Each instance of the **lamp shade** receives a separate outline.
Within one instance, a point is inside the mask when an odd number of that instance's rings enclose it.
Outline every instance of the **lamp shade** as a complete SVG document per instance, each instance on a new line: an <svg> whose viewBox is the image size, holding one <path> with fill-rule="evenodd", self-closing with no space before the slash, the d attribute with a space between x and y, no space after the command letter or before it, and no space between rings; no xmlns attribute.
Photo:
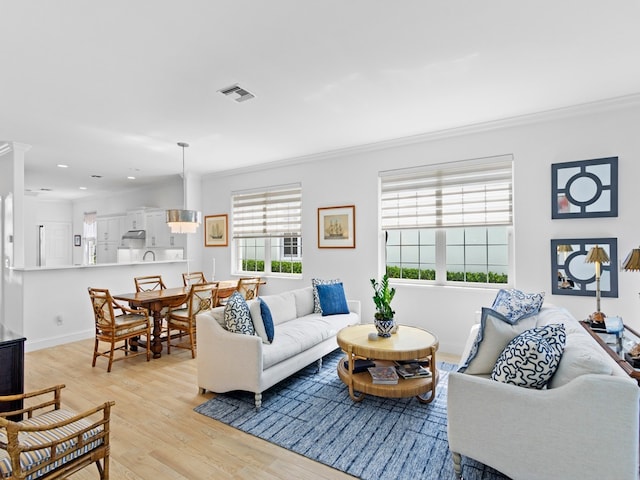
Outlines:
<svg viewBox="0 0 640 480"><path fill-rule="evenodd" d="M597 245L591 248L587 255L585 259L585 263L609 263L610 260L605 250Z"/></svg>
<svg viewBox="0 0 640 480"><path fill-rule="evenodd" d="M567 253L568 252L572 252L573 250L572 246L568 244L560 244L562 245L558 245L557 250L559 252Z"/></svg>
<svg viewBox="0 0 640 480"><path fill-rule="evenodd" d="M623 264L623 269L626 271L640 271L640 248L634 248L629 254L625 260Z"/></svg>
<svg viewBox="0 0 640 480"><path fill-rule="evenodd" d="M195 233L202 220L201 217L201 212L192 210L174 209L166 210L166 221L172 233Z"/></svg>

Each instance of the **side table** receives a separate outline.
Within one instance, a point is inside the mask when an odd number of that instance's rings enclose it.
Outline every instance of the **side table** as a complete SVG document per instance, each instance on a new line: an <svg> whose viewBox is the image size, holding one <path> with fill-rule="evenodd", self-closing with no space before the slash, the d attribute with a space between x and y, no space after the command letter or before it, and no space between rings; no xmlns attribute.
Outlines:
<svg viewBox="0 0 640 480"><path fill-rule="evenodd" d="M614 334L603 331L593 329L588 321L580 321L580 323L585 329L628 375L636 380L640 386L640 366L636 368L626 359L625 354L630 350L638 343L640 343L640 336L636 331L625 325L621 337L618 337Z"/></svg>

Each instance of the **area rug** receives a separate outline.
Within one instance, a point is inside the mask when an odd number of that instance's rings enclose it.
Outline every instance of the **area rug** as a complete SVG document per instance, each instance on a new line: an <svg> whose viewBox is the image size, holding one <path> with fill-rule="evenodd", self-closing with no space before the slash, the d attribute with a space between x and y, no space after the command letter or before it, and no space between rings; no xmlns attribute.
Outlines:
<svg viewBox="0 0 640 480"><path fill-rule="evenodd" d="M363 402L355 403L350 399L347 388L337 376L336 367L343 354L338 350L323 358L323 366L319 374L315 365L311 365L263 393L261 410L255 410L253 393L233 392L222 394L196 407L195 411L253 435L364 480L438 480L455 478L447 437L447 419L446 402L448 373L456 367L451 364L439 363L440 379L435 400L430 404L421 404L415 398L401 399L386 399L367 395ZM491 468L463 456L463 473L466 480L504 480L508 478Z"/></svg>

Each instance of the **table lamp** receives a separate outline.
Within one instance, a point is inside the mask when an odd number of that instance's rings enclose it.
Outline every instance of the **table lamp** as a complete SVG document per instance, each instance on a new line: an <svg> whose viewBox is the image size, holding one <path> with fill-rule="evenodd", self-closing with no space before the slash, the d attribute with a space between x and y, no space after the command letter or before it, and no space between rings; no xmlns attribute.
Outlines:
<svg viewBox="0 0 640 480"><path fill-rule="evenodd" d="M604 322L605 315L600 309L600 288L601 266L602 263L609 263L609 258L605 250L597 245L595 245L588 253L585 259L585 263L595 263L596 291L596 298L597 306L596 311L589 316L590 321L599 323Z"/></svg>
<svg viewBox="0 0 640 480"><path fill-rule="evenodd" d="M623 269L626 271L640 271L640 248L634 248L629 254L625 260L623 264Z"/></svg>

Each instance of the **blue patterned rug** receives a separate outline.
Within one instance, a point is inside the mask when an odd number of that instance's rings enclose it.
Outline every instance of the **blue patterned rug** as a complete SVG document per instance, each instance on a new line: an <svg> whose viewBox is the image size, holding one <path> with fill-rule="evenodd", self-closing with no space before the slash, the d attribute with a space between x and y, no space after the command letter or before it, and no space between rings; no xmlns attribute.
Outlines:
<svg viewBox="0 0 640 480"><path fill-rule="evenodd" d="M344 355L338 350L324 358L322 371L317 374L315 364L307 367L263 393L263 402L260 411L255 410L253 393L233 392L222 394L196 407L195 411L253 435L364 480L438 480L455 478L447 438L447 420L446 401L448 372L454 369L455 365L439 363L440 375L436 399L430 404L421 404L415 398L401 399L386 399L367 395L363 402L355 403L349 397L347 388L338 377L336 371L337 363ZM508 478L488 467L463 456L463 473L466 480L504 480Z"/></svg>

